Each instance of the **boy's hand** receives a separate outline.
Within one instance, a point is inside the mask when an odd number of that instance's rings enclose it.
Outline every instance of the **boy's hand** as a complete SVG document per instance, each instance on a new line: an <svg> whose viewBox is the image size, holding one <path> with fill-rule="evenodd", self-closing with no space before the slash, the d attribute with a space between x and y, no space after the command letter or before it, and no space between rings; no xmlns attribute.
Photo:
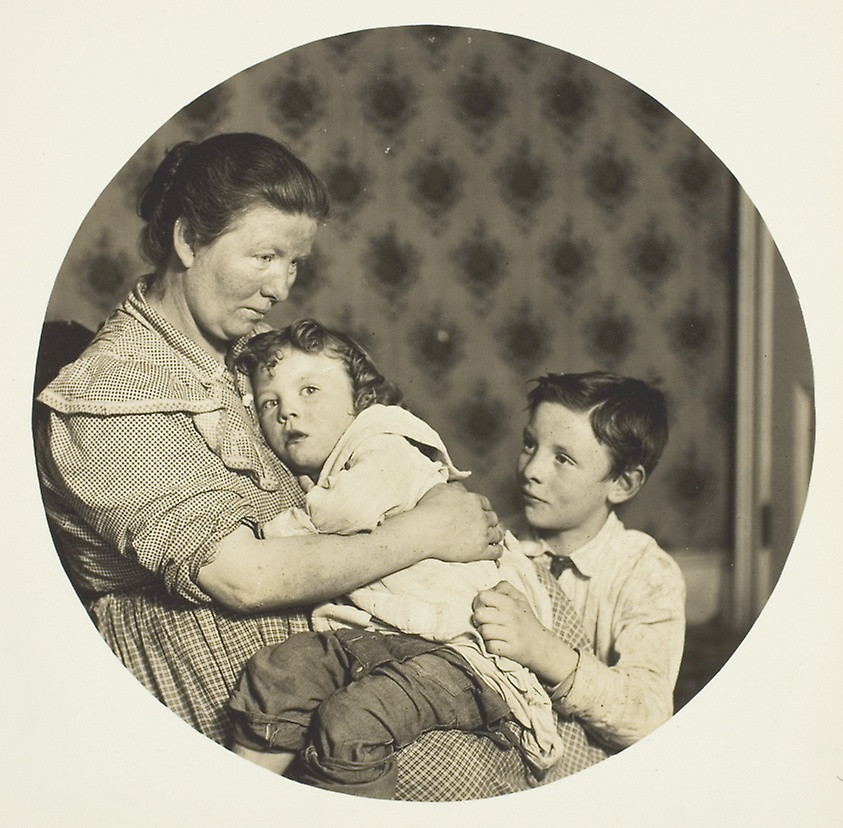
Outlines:
<svg viewBox="0 0 843 828"><path fill-rule="evenodd" d="M569 677L577 666L578 653L540 623L534 614L526 597L508 582L502 581L491 589L480 592L474 600L472 620L484 641L489 652L509 658L534 672L540 679L551 686L557 685Z"/></svg>
<svg viewBox="0 0 843 828"><path fill-rule="evenodd" d="M472 618L490 653L507 657L531 669L535 669L538 654L535 646L548 631L535 616L526 597L508 582L502 581L492 588L478 593L473 603L474 612Z"/></svg>

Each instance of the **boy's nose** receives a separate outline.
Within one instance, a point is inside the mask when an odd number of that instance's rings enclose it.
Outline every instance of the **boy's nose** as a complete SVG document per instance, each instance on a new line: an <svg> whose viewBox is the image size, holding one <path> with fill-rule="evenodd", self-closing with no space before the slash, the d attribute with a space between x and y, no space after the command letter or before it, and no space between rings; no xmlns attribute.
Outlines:
<svg viewBox="0 0 843 828"><path fill-rule="evenodd" d="M522 476L527 479L534 480L538 480L541 478L542 464L538 454L533 454L525 464L522 470Z"/></svg>

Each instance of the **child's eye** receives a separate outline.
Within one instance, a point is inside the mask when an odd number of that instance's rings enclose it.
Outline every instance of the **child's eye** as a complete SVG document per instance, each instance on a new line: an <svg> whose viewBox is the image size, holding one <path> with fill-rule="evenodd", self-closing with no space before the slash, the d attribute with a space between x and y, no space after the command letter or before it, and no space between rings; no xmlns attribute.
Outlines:
<svg viewBox="0 0 843 828"><path fill-rule="evenodd" d="M316 392L318 388L314 386L304 386L301 392L303 396L309 396Z"/></svg>
<svg viewBox="0 0 843 828"><path fill-rule="evenodd" d="M260 412L264 412L270 410L278 405L278 400L274 398L269 398L260 402L258 409Z"/></svg>

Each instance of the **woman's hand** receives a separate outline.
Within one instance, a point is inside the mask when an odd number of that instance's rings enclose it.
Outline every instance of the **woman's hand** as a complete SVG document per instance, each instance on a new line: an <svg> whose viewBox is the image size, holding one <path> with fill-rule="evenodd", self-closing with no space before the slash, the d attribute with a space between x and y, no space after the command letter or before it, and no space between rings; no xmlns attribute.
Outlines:
<svg viewBox="0 0 843 828"><path fill-rule="evenodd" d="M401 520L413 516L420 526L418 540L428 557L451 562L471 562L481 560L497 560L503 551L500 545L504 534L497 517L486 497L466 491L460 484L441 484L433 488L423 497L415 508L401 516Z"/></svg>
<svg viewBox="0 0 843 828"><path fill-rule="evenodd" d="M504 656L530 669L548 684L555 685L568 678L576 667L578 657L575 651L541 624L534 614L526 597L508 582L502 581L491 589L479 592L474 601L472 620L491 654Z"/></svg>
<svg viewBox="0 0 843 828"><path fill-rule="evenodd" d="M502 531L487 499L450 484L441 484L430 491L415 508L387 520L373 531L348 536L315 534L257 539L251 529L243 525L218 543L215 557L198 571L197 582L205 592L228 608L238 612L252 612L319 603L405 568L425 558L462 562L497 559L501 554Z"/></svg>

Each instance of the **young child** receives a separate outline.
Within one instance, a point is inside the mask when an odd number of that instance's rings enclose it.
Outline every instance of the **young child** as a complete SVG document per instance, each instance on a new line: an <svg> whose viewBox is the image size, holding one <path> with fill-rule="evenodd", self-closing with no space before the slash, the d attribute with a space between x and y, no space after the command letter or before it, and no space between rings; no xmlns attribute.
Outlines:
<svg viewBox="0 0 843 828"><path fill-rule="evenodd" d="M647 534L625 529L614 508L635 496L655 469L668 435L666 404L661 392L640 380L597 372L541 376L528 396L529 417L517 466L525 517L531 529L532 541L525 541L521 548L553 573L579 613L592 648L574 648L554 635L531 611L528 603L511 584L501 584L477 596L474 620L490 652L506 656L531 669L548 687L557 712L576 717L611 749L620 749L642 738L673 714L672 696L683 652L685 584L678 566Z"/></svg>
<svg viewBox="0 0 843 828"><path fill-rule="evenodd" d="M264 648L248 662L230 702L234 724L234 752L281 774L299 757L299 780L321 787L370 797L391 797L397 780L394 751L435 727L516 735L517 746L537 773L553 764L564 748L547 691L532 672L508 658L488 653L471 619L476 594L507 580L538 624L551 624L550 600L528 558L518 551L512 535L499 560L455 565L429 559L350 593L347 600L317 607L311 615L315 632L295 634L280 645ZM267 442L300 478L306 493L306 508L286 510L263 528L265 535L282 536L305 532L349 533L370 530L386 517L412 507L436 484L466 476L455 468L437 432L398 405L401 393L381 376L364 351L350 339L309 319L284 329L254 336L235 362L238 369L251 375L256 413ZM511 718L521 726L513 731L499 726Z"/></svg>

